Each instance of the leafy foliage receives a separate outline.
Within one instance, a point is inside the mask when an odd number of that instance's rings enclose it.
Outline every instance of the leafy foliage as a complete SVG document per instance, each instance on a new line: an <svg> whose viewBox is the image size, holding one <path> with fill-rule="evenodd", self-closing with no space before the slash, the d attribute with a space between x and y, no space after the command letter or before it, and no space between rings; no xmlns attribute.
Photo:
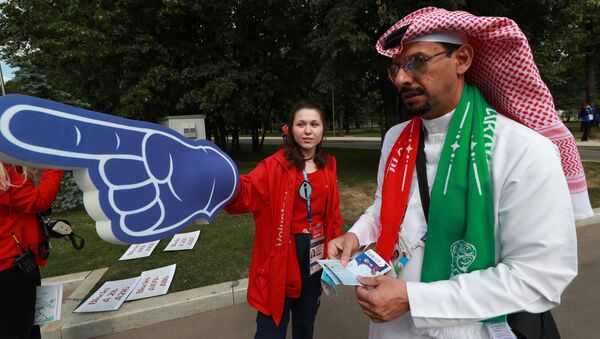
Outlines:
<svg viewBox="0 0 600 339"><path fill-rule="evenodd" d="M467 10L479 15L507 16L516 21L528 37L541 74L553 93L558 108L578 107L585 97L592 99L599 93L592 80L600 65L598 60L600 4L593 0L455 0L433 1L411 0L368 0L346 1L320 0L223 0L218 2L206 0L88 0L10 0L0 4L0 25L1 57L22 70L7 85L9 92L25 93L125 117L154 121L165 115L206 114L208 133L221 147L225 147L227 130L249 128L252 132L255 150L259 150L259 132L287 119L287 111L297 99L308 97L324 102L329 119L333 120L331 98L334 90L337 127L359 126L367 121L385 119L387 127L398 120L397 96L387 80L385 65L388 61L375 53L374 42L387 28L403 16L421 7L428 6Z"/></svg>
<svg viewBox="0 0 600 339"><path fill-rule="evenodd" d="M53 212L59 213L75 209L83 206L83 192L79 188L76 183L72 174L73 173L69 171L64 174L59 193L53 203L52 208Z"/></svg>

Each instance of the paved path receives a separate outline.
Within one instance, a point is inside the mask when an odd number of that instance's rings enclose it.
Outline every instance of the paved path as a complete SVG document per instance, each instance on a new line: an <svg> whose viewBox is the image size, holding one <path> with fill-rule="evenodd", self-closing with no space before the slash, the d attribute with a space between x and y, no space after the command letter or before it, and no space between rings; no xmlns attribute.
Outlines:
<svg viewBox="0 0 600 339"><path fill-rule="evenodd" d="M564 339L584 339L597 337L600 332L600 266L600 224L578 227L579 263L579 274L564 294L561 306L552 311ZM208 338L212 339L229 338L252 338L255 328L255 319L256 313L248 304L244 303L214 311L206 312L183 318L164 322L136 329L101 337L107 339L182 338ZM356 304L353 288L345 287L341 295L335 298L323 296L321 308L316 322L315 339L360 339L368 337L368 321Z"/></svg>
<svg viewBox="0 0 600 339"><path fill-rule="evenodd" d="M360 137L346 136L344 137L328 137L324 142L324 147L337 148L368 149L381 149L381 142L379 137ZM576 141L581 158L585 161L600 161L600 140L591 140L593 141L586 142ZM271 137L265 137L265 144L274 145L281 145L281 138ZM248 144L251 142L249 138L240 137L240 144Z"/></svg>

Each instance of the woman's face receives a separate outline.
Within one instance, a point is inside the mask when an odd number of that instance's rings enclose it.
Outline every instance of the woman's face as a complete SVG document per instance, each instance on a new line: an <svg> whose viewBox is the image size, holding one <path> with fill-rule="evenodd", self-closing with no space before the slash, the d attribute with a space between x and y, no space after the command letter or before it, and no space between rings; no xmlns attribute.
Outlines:
<svg viewBox="0 0 600 339"><path fill-rule="evenodd" d="M320 114L317 110L305 108L300 110L295 113L292 133L295 141L302 149L304 154L308 156L313 156L316 147L322 140L324 129Z"/></svg>

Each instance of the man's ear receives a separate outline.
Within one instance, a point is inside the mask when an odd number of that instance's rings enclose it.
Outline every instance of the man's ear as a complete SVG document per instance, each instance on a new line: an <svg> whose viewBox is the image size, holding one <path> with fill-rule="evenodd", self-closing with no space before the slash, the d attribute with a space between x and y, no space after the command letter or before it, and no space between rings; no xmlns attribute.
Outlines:
<svg viewBox="0 0 600 339"><path fill-rule="evenodd" d="M457 71L459 75L463 75L467 72L470 67L473 60L474 55L474 51L471 45L467 44L464 44L455 51L455 56L458 63L457 67Z"/></svg>

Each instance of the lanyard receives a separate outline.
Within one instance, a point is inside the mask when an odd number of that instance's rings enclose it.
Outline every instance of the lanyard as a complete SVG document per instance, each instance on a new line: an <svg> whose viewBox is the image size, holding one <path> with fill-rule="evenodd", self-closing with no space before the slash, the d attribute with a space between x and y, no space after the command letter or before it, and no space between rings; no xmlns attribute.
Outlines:
<svg viewBox="0 0 600 339"><path fill-rule="evenodd" d="M312 187L309 181L307 173L305 169L302 170L302 171L304 179L303 183L300 185L299 192L301 197L306 200L308 220L309 227L312 232L312 218L311 201L310 197L312 192Z"/></svg>
<svg viewBox="0 0 600 339"><path fill-rule="evenodd" d="M426 169L426 155L424 149L424 141L425 137L424 133L423 126L421 128L418 147L416 165L419 190L422 205L426 222L428 222L428 217L430 202L430 198L428 185L428 181ZM426 232L420 240L425 243L426 236Z"/></svg>

